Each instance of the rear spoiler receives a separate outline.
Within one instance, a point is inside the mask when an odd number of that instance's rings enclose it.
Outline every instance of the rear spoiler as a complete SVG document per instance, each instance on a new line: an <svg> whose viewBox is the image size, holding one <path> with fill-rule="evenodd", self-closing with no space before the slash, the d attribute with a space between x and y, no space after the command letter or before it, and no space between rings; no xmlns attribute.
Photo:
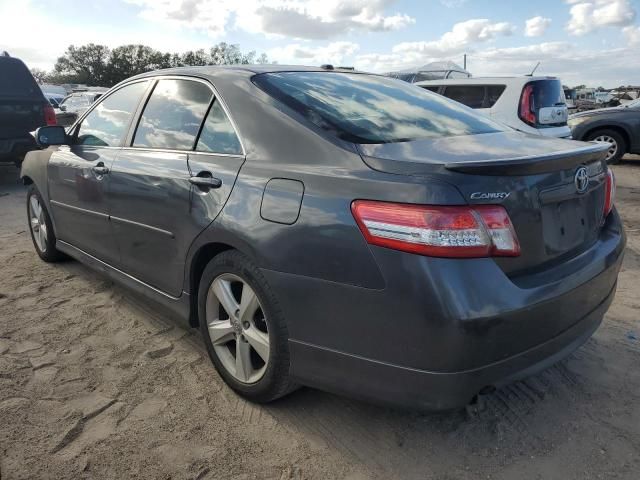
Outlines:
<svg viewBox="0 0 640 480"><path fill-rule="evenodd" d="M605 160L608 148L605 144L592 143L588 146L554 153L542 156L537 155L492 161L469 161L448 163L444 165L446 169L463 173L476 174L510 176L538 174L567 169L583 164Z"/></svg>

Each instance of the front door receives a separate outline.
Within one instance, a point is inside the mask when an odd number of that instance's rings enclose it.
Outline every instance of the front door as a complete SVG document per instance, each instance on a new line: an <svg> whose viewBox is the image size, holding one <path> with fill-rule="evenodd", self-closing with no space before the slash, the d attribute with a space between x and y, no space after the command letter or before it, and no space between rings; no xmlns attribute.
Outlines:
<svg viewBox="0 0 640 480"><path fill-rule="evenodd" d="M62 146L51 155L48 167L49 194L57 238L109 263L115 263L119 258L116 243L110 226L107 196L110 180L110 169L119 152L134 113L149 83L144 81L125 86L106 96L82 121L72 132L73 141L71 146Z"/></svg>
<svg viewBox="0 0 640 480"><path fill-rule="evenodd" d="M120 251L122 270L153 287L177 298L182 292L186 255L193 240L217 215L229 195L244 157L235 133L220 105L216 105L211 87L205 82L180 78L163 78L158 80L142 113L130 146L124 148L113 165L110 175L110 189L111 221ZM216 155L221 149L210 149L212 133L225 119L235 142L226 140L233 153Z"/></svg>

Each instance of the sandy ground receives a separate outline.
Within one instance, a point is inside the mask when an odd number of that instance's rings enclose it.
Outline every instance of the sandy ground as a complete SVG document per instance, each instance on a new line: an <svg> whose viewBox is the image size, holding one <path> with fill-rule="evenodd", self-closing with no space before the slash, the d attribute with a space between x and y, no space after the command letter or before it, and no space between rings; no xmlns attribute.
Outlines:
<svg viewBox="0 0 640 480"><path fill-rule="evenodd" d="M254 406L238 398L221 381L208 360L198 332L184 330L160 310L74 261L53 266L41 262L33 251L26 224L24 188L16 183L15 169L0 169L0 468L2 480L22 478L299 479L555 479L640 478L640 326L638 321L640 262L640 157L617 166L618 202L630 238L616 300L596 335L569 359L535 377L487 396L484 411L422 414L380 408L306 388L271 406Z"/></svg>

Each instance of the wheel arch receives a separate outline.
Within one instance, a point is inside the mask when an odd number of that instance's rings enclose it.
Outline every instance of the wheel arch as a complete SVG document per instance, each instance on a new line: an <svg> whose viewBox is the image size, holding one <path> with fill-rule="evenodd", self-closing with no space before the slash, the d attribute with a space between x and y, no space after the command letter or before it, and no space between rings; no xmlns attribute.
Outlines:
<svg viewBox="0 0 640 480"><path fill-rule="evenodd" d="M189 325L194 328L199 327L198 308L198 292L200 285L200 281L205 268L212 259L224 252L231 250L239 250L228 243L220 242L210 242L199 246L193 255L189 263L188 282L188 291L190 295L190 306Z"/></svg>
<svg viewBox="0 0 640 480"><path fill-rule="evenodd" d="M614 131L620 134L623 138L626 144L626 148L624 153L629 153L631 145L631 138L629 132L622 125L616 125L604 124L602 125L594 126L585 132L583 138L587 139L593 134L601 130L609 130Z"/></svg>

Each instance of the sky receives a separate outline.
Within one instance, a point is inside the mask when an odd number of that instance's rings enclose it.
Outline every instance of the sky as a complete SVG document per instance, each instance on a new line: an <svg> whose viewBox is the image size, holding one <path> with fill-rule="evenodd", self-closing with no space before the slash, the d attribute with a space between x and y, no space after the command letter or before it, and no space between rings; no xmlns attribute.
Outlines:
<svg viewBox="0 0 640 480"><path fill-rule="evenodd" d="M113 47L125 44L144 44L163 51L177 52L208 47L222 41L239 45L243 51L265 52L270 59L282 64L318 65L328 63L377 72L383 72L413 67L440 60L450 60L462 65L464 53L468 56L467 68L476 76L526 74L539 62L538 74L559 76L565 84L613 87L640 83L640 0L539 0L533 1L463 0L109 0L0 0L0 49L22 59L28 66L49 70L70 44L98 43Z"/></svg>

